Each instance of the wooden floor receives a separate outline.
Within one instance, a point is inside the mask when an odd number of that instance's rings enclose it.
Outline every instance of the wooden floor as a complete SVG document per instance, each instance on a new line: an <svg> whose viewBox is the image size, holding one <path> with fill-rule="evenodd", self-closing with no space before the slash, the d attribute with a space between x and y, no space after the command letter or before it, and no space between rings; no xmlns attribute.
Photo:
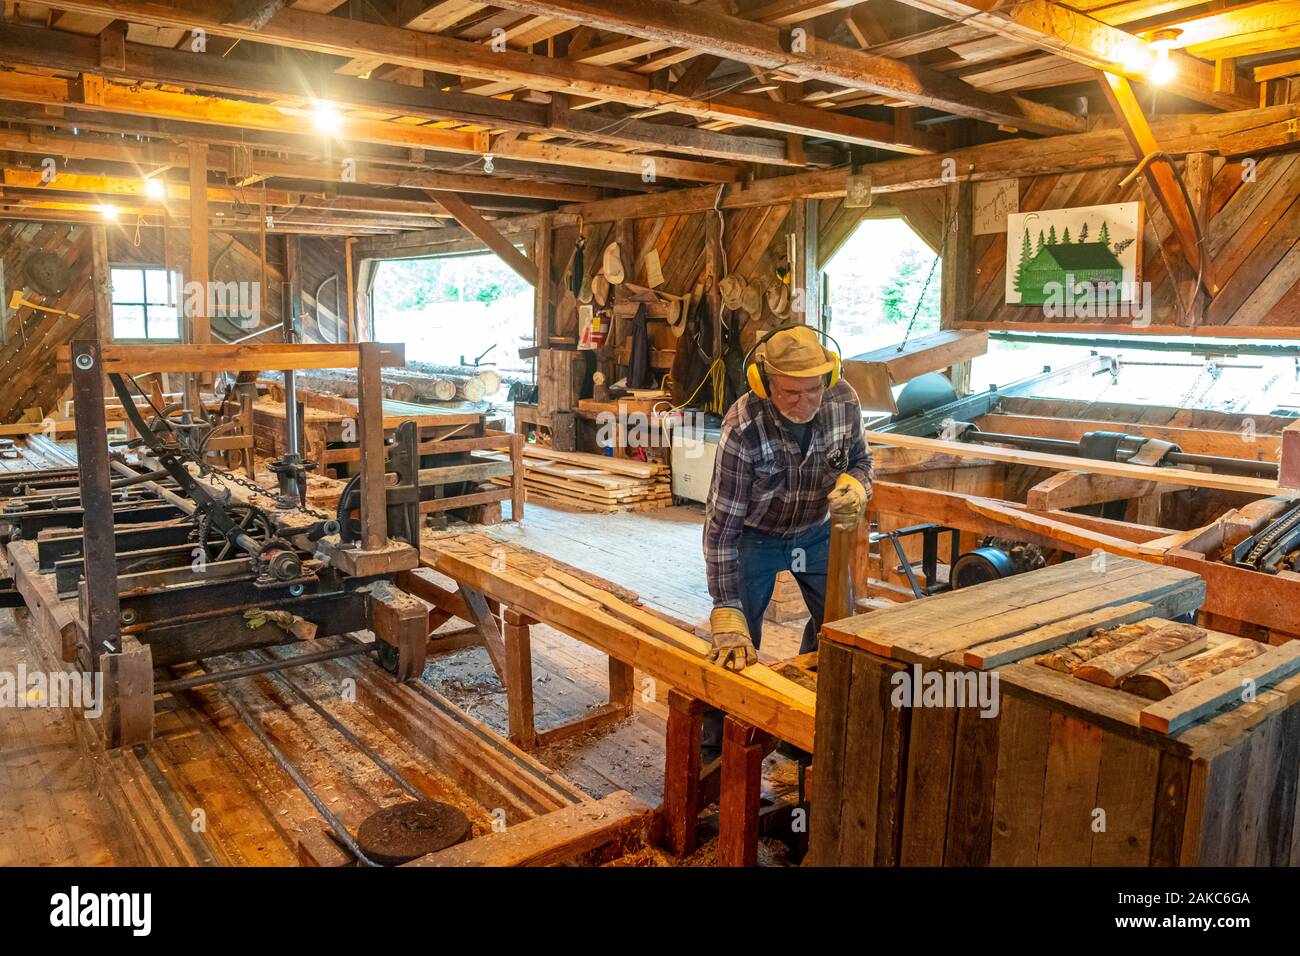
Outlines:
<svg viewBox="0 0 1300 956"><path fill-rule="evenodd" d="M64 710L0 708L0 864L293 864L303 828L321 828L321 816L231 708L237 700L351 829L373 810L408 798L392 778L354 748L279 677L260 675L159 702L155 745L103 755L86 722ZM700 540L703 513L699 507L676 507L652 512L592 515L530 505L523 525L501 524L490 533L558 558L637 592L646 603L697 625L706 622L709 608ZM351 675L381 691L387 678L366 660L352 659L288 671L290 680L426 793L464 808L480 833L491 824L492 799L468 786L413 738L419 717L399 728L364 695L356 702L340 701L339 680ZM662 799L665 706L639 697L634 715L610 729L558 742L530 756L592 796L600 797L623 788L651 805ZM534 692L539 730L578 716L607 699L607 666L604 654L540 624L533 629ZM481 646L432 657L422 678L429 688L502 736L507 728L506 696ZM14 672L20 662L45 670L60 666L51 650L41 647L25 610L0 612L0 671ZM762 657L771 661L795 655L799 628L767 626ZM795 785L793 764L773 756L766 767L767 786L774 791ZM203 810L205 830L198 834L186 827L197 810ZM224 667L253 661L248 655L236 655L219 663Z"/></svg>

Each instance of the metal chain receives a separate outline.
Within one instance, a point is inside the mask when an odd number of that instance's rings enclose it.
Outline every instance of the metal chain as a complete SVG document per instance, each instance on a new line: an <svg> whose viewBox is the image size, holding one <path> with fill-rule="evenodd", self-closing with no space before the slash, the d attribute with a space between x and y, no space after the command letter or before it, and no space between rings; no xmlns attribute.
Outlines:
<svg viewBox="0 0 1300 956"><path fill-rule="evenodd" d="M948 244L949 232L954 225L954 216L949 216L943 223L943 230L940 250L935 256L932 262L921 292L917 300L902 341L896 351L901 353L904 349L910 338L929 289L935 271L943 257Z"/></svg>
<svg viewBox="0 0 1300 956"><path fill-rule="evenodd" d="M254 493L278 500L279 494L279 489L269 490L248 479L241 477L235 473L211 464L199 462L201 476L205 477L210 474L217 474L223 479ZM299 504L287 511L302 513L319 520L331 520L331 516L312 507Z"/></svg>
<svg viewBox="0 0 1300 956"><path fill-rule="evenodd" d="M923 304L935 270L941 258L941 253L934 258L910 320L907 327L902 341L896 350L901 353L909 340Z"/></svg>

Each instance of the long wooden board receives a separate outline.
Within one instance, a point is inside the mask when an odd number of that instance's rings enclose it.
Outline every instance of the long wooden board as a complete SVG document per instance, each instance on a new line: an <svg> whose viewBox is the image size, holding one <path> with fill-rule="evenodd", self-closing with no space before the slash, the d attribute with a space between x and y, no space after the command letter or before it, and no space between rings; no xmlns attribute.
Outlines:
<svg viewBox="0 0 1300 956"><path fill-rule="evenodd" d="M1266 497L1279 494L1279 486L1275 480L1236 475L1228 475L1174 468L1162 468L1103 461L986 445L869 431L864 436L870 444L916 449L970 458L1040 467L1058 471L1078 471L1174 484L1192 488L1205 488L1238 492Z"/></svg>

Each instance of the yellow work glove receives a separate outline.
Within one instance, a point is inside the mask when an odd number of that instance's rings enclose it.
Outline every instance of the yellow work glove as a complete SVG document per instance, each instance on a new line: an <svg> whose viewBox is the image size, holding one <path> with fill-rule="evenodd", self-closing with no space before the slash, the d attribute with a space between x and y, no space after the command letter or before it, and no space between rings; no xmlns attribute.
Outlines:
<svg viewBox="0 0 1300 956"><path fill-rule="evenodd" d="M712 651L709 660L739 672L746 666L757 662L757 656L749 634L749 630L745 616L739 609L728 607L715 607L711 613L710 619Z"/></svg>
<svg viewBox="0 0 1300 956"><path fill-rule="evenodd" d="M835 486L828 494L828 499L831 515L837 526L845 530L851 530L857 527L868 498L867 490L859 480L847 473L841 473L837 479Z"/></svg>

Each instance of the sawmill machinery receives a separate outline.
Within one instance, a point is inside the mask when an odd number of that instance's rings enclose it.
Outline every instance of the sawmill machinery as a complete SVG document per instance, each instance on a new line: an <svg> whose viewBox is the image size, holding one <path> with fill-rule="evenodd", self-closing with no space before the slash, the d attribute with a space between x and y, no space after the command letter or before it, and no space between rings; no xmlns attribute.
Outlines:
<svg viewBox="0 0 1300 956"><path fill-rule="evenodd" d="M249 666L209 667L208 660L237 651L325 638L340 639L273 663L253 665L257 672L359 653L372 653L400 680L414 679L423 669L428 631L428 607L395 587L396 574L418 566L420 474L416 424L403 421L388 439L378 426L379 455L365 457L335 510L318 510L308 502L304 469L268 489L218 464L208 442L225 424L206 409L156 405L126 370L102 369L98 348L93 342L74 342L71 348L79 467L4 479L8 499L0 513L0 535L6 542L14 584L0 592L3 601L75 605L75 627L61 632L64 658L90 672L105 671L107 696L119 695L107 736L114 745L146 739L151 731L154 694L247 676ZM134 436L111 444L107 439L103 384L106 379L119 401ZM203 674L169 677L161 668L199 661ZM354 634L373 632L374 643L358 642ZM129 681L108 676L133 672ZM368 414L364 395L358 415ZM383 494L366 496L378 484Z"/></svg>

